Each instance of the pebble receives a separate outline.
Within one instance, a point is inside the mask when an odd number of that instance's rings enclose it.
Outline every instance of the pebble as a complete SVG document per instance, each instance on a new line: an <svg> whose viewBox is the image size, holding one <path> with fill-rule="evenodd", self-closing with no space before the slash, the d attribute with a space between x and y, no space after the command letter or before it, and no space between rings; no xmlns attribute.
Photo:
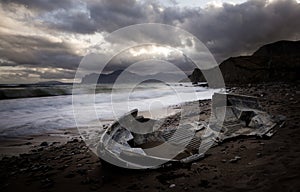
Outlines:
<svg viewBox="0 0 300 192"><path fill-rule="evenodd" d="M235 163L241 159L241 157L239 156L235 156L234 158L229 160L230 163Z"/></svg>
<svg viewBox="0 0 300 192"><path fill-rule="evenodd" d="M262 154L261 153L257 153L256 155L258 158L262 157Z"/></svg>

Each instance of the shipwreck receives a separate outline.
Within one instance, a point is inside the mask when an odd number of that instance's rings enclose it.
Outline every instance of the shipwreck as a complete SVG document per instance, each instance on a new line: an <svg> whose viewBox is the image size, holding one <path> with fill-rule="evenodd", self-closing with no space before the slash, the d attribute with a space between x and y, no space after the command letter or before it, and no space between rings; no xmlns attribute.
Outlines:
<svg viewBox="0 0 300 192"><path fill-rule="evenodd" d="M207 150L211 147L218 145L227 140L237 138L242 136L271 137L275 132L277 127L281 127L284 122L284 116L273 116L264 111L256 97L219 93L214 93L211 104L211 113L209 118L204 121L199 121L199 108L187 105L181 112L164 119L150 119L138 115L138 110L136 109L125 114L107 128L101 138L97 150L99 157L109 163L122 167L134 169L138 169L157 168L175 163L189 163L200 159L204 157Z"/></svg>

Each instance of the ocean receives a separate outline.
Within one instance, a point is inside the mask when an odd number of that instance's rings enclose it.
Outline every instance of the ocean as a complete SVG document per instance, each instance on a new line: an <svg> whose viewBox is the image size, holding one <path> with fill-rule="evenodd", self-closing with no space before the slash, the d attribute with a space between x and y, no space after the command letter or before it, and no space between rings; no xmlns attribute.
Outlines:
<svg viewBox="0 0 300 192"><path fill-rule="evenodd" d="M185 102L198 100L211 99L214 92L219 90L196 86L196 87L189 83L159 84L161 83L147 83L138 86L133 89L129 86L125 85L116 89L111 85L99 85L95 88L95 101L88 101L84 99L94 92L92 86L87 86L82 90L82 94L74 95L77 101L82 101L76 104L76 110L80 110L84 116L80 122L80 126L88 126L96 121L113 121L124 113L136 108L140 111L153 111L153 117L156 118L154 113L155 109L167 109L171 106L175 106ZM26 98L10 99L0 100L0 137L11 137L50 133L59 133L69 128L76 128L76 120L74 116L72 98L72 85L54 85L43 88L39 88L39 92L32 87L23 87L19 92L15 91L14 94L24 96L29 95L35 97ZM58 96L46 96L45 92L56 95ZM94 102L92 111L89 107L91 102ZM91 112L95 113L96 110L97 117L90 115ZM43 97L39 97L41 92ZM55 93L51 93L51 89Z"/></svg>

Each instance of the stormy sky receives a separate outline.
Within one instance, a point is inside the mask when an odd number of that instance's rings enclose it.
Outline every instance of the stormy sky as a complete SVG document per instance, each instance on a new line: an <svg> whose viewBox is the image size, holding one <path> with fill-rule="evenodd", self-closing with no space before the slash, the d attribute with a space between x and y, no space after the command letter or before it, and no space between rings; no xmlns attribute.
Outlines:
<svg viewBox="0 0 300 192"><path fill-rule="evenodd" d="M117 41L107 38L111 32L130 25L145 23L159 23L166 24L181 28L194 35L208 47L218 63L229 57L250 54L262 45L283 39L288 40L300 40L300 0L176 0L38 0L1 0L0 5L0 83L26 83L53 80L72 82L78 66L83 56L91 52L96 45L104 45L102 52L113 52ZM183 66L188 65L183 55L159 46L145 46L128 50L123 58L114 58L114 64L107 69L111 71L121 68L125 61L130 63L130 58L145 54L170 61ZM118 43L124 42L118 38Z"/></svg>

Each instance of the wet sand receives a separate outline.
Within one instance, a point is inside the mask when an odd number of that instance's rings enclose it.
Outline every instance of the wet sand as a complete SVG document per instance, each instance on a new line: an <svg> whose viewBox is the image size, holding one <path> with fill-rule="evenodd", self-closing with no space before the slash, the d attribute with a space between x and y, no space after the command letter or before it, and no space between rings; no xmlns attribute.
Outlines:
<svg viewBox="0 0 300 192"><path fill-rule="evenodd" d="M51 147L51 142L44 138L48 145L34 144L29 153L13 157L4 157L0 162L0 191L64 191L68 190L77 191L298 191L300 187L300 143L299 114L300 105L299 100L300 90L298 84L277 84L257 85L231 86L230 91L236 93L257 96L268 113L276 115L285 115L287 119L285 126L277 130L276 134L271 139L264 139L252 137L238 139L224 143L219 146L210 149L207 153L205 158L194 163L153 170L126 170L103 164L86 146L84 142L74 136L70 141L64 144L56 144ZM237 160L232 160L237 156L241 158ZM202 119L207 115L207 111L203 115ZM202 107L209 107L209 104Z"/></svg>
<svg viewBox="0 0 300 192"><path fill-rule="evenodd" d="M4 157L15 156L20 155L18 154L28 153L32 150L36 149L40 147L51 146L55 146L62 145L66 143L70 140L74 138L80 138L78 132L77 127L72 129L60 130L60 132L52 133L47 133L43 135L34 135L15 137L5 137L0 139L0 159Z"/></svg>

